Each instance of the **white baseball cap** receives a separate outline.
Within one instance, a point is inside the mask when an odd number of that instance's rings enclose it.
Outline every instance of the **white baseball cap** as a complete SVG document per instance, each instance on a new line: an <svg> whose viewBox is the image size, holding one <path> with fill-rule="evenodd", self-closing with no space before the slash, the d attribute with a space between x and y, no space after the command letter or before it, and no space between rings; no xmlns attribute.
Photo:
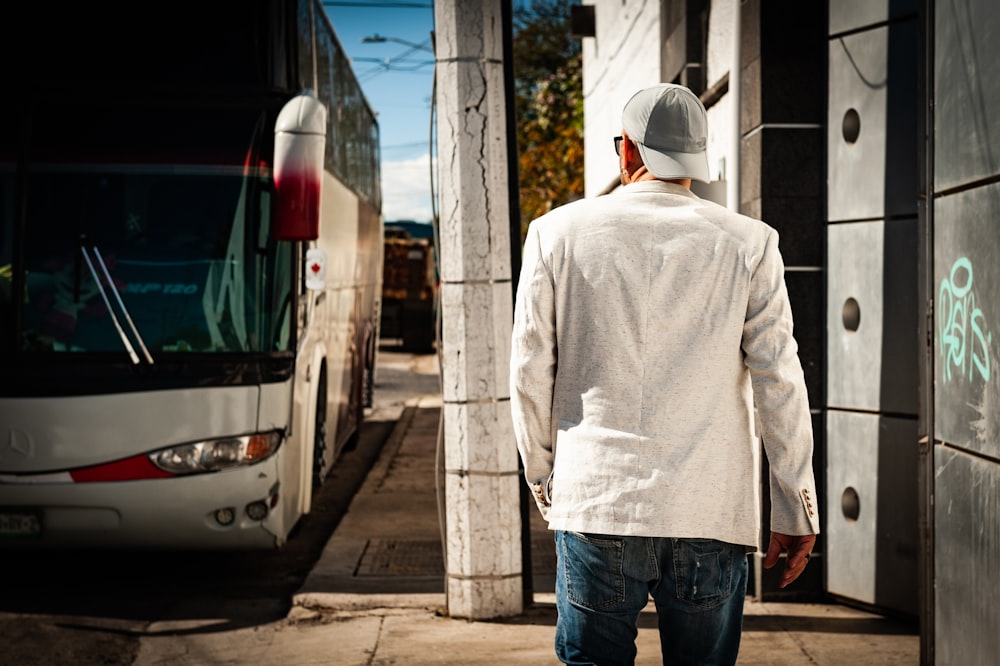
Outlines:
<svg viewBox="0 0 1000 666"><path fill-rule="evenodd" d="M664 83L640 90L631 97L624 107L622 125L629 136L637 145L644 164L651 174L660 179L690 178L704 182L710 182L707 154L707 113L701 101L689 88L680 85Z"/></svg>

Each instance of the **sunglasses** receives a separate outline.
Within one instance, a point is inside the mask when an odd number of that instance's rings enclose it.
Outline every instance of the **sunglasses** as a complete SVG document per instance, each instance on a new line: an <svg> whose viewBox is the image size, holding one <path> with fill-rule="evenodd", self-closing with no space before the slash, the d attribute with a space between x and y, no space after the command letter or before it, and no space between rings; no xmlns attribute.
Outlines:
<svg viewBox="0 0 1000 666"><path fill-rule="evenodd" d="M625 137L619 136L613 137L614 147L615 153L620 156L620 148L623 141Z"/></svg>

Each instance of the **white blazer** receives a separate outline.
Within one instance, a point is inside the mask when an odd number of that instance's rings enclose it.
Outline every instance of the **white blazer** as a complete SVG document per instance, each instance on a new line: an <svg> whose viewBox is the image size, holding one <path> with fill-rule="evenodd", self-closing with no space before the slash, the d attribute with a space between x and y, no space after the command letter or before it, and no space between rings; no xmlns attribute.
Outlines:
<svg viewBox="0 0 1000 666"><path fill-rule="evenodd" d="M755 548L761 543L760 444L755 432L755 410L770 471L771 531L799 536L820 532L812 459L812 424L775 229L700 198L682 186L661 181L641 181L603 196L567 204L533 221L527 233L515 305L511 363L511 406L518 449L541 511L551 529L616 535L711 538ZM551 480L551 496L543 491Z"/></svg>

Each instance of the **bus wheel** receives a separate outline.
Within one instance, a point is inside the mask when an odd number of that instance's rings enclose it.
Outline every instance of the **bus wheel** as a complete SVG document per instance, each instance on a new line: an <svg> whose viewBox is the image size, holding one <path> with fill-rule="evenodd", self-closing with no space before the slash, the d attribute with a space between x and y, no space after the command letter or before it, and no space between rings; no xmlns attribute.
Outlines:
<svg viewBox="0 0 1000 666"><path fill-rule="evenodd" d="M352 410L355 416L353 431L346 441L343 447L343 451L352 451L356 449L360 440L360 433L364 419L364 412L365 406L364 401L366 388L362 380L352 392L352 398L347 409ZM363 366L362 371L363 375L368 374L366 370Z"/></svg>
<svg viewBox="0 0 1000 666"><path fill-rule="evenodd" d="M366 346L367 352L362 373L363 375L363 408L370 408L374 406L375 367L376 351L375 335L370 336Z"/></svg>
<svg viewBox="0 0 1000 666"><path fill-rule="evenodd" d="M324 481L326 476L325 457L327 446L327 380L325 366L320 374L318 390L314 434L312 478L314 491L320 487Z"/></svg>

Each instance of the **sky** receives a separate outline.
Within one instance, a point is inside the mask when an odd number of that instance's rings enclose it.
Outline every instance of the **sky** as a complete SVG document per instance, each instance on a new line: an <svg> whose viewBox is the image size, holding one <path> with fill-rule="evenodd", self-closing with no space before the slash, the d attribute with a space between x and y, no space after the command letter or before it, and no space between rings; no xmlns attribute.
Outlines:
<svg viewBox="0 0 1000 666"><path fill-rule="evenodd" d="M431 131L430 123L434 73L432 43L434 20L432 0L323 0L323 5L369 103L377 115L380 131L383 216L386 221L403 220L431 221L434 212L431 191L430 151ZM383 42L364 42L365 37L385 37Z"/></svg>

